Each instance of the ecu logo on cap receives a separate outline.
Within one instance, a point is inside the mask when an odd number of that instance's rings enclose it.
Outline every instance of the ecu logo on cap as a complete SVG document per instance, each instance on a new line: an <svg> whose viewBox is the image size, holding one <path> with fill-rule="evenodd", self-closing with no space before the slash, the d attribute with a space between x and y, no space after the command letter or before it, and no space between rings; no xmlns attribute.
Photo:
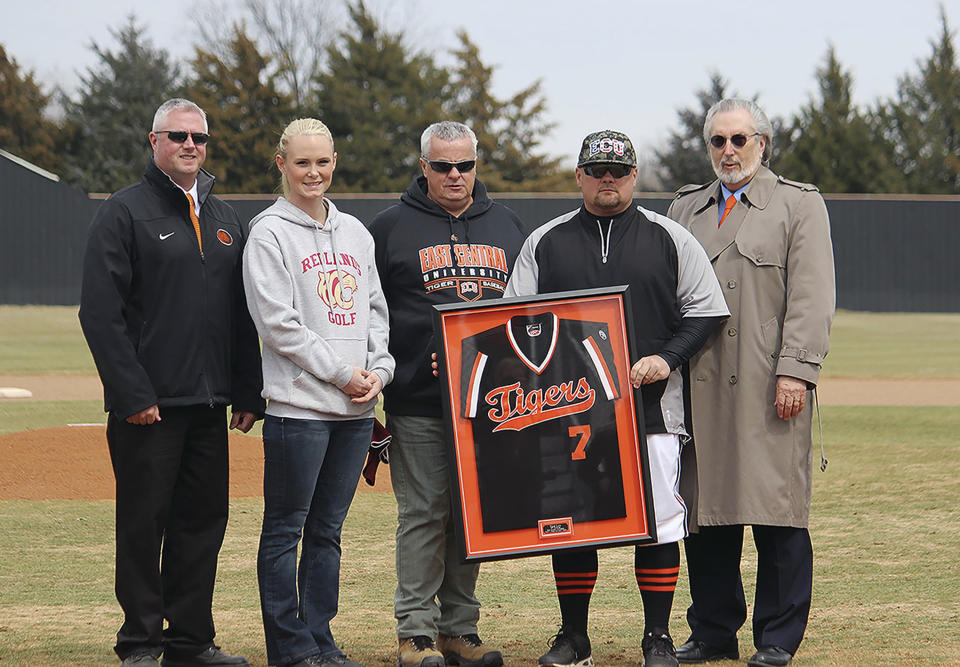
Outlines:
<svg viewBox="0 0 960 667"><path fill-rule="evenodd" d="M231 246L233 243L233 239L229 232L223 228L219 228L216 235L218 240L225 246Z"/></svg>
<svg viewBox="0 0 960 667"><path fill-rule="evenodd" d="M612 152L619 156L623 156L625 151L625 145L623 141L608 137L604 137L590 141L590 155L591 157L599 153L608 153Z"/></svg>

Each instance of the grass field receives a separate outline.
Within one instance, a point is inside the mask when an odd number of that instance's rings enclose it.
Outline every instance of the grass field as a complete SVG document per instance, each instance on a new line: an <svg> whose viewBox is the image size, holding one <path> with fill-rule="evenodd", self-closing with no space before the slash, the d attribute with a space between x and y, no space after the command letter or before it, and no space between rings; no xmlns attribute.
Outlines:
<svg viewBox="0 0 960 667"><path fill-rule="evenodd" d="M811 532L815 551L814 603L807 635L794 663L798 665L960 665L960 438L960 408L825 407L822 414L830 463L826 473L815 473ZM113 507L110 501L0 501L0 665L116 665L110 646L121 617L113 596ZM395 504L391 494L358 494L344 530L341 610L333 630L351 656L371 666L392 665L395 641L392 608ZM838 377L960 377L960 315L878 315L839 313L826 373ZM556 627L558 616L547 557L484 564L478 592L484 604L481 633L503 647L509 665L533 665ZM255 557L262 502L258 498L233 499L230 524L222 553L215 607L219 641L229 651L245 653L255 665L266 665L256 588ZM75 309L0 308L0 374L94 372L81 340L78 348ZM600 579L591 609L591 633L597 665L639 665L640 600L632 574L632 551L624 548L601 551ZM103 418L99 401L17 403L0 401L0 432ZM682 578L670 627L679 643L686 637L683 612L690 599ZM748 600L752 595L754 552L748 543L744 560ZM740 635L741 654L753 653L748 627Z"/></svg>
<svg viewBox="0 0 960 667"><path fill-rule="evenodd" d="M0 306L0 375L55 374L96 374L93 360L82 336L77 316L78 308L73 307Z"/></svg>
<svg viewBox="0 0 960 667"><path fill-rule="evenodd" d="M832 348L823 370L827 377L960 377L960 314L919 314L859 313L842 311L837 314L831 334ZM0 306L0 375L53 374L96 374L94 364L81 335L75 307Z"/></svg>

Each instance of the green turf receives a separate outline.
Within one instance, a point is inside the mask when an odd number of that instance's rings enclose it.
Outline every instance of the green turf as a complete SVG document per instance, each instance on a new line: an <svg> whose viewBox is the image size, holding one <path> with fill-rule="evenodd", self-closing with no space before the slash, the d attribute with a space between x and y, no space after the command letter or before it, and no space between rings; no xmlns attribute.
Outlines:
<svg viewBox="0 0 960 667"><path fill-rule="evenodd" d="M955 507L960 494L960 408L827 407L823 412L829 465L826 473L815 473L811 531L815 550L815 595L809 628L795 665L955 665L960 654L960 621L956 600L960 598L960 514ZM14 665L54 664L99 665L111 662L111 637L122 620L113 597L112 503L108 501L0 501L0 532L4 549L0 564L0 663ZM392 665L395 504L391 494L358 494L344 529L341 612L335 622L335 634L352 656L371 666ZM481 632L502 646L510 665L535 664L558 620L548 558L543 557L483 564L478 595L484 603ZM248 654L253 665L266 665L256 588L255 559L262 505L261 499L235 499L221 559L215 605L220 641L230 650ZM636 665L641 618L629 547L601 551L600 577L591 611L591 632L598 665ZM682 641L686 627L682 614L689 601L685 580L681 579L672 620L673 634ZM748 539L743 565L748 599L752 596L755 555ZM741 654L752 650L747 627L740 634Z"/></svg>
<svg viewBox="0 0 960 667"><path fill-rule="evenodd" d="M57 374L95 374L96 370L91 356L83 338L77 317L78 307L0 306L0 375Z"/></svg>
<svg viewBox="0 0 960 667"><path fill-rule="evenodd" d="M106 423L106 415L103 410L103 400L75 401L25 401L24 400L0 400L0 435L4 434L49 427L60 426L72 423Z"/></svg>
<svg viewBox="0 0 960 667"><path fill-rule="evenodd" d="M809 628L795 665L960 664L960 558L960 438L960 408L831 407L822 410L829 465L827 473L815 473L811 529L815 552L815 593ZM0 514L0 665L72 664L89 665L117 664L109 646L122 618L113 596L113 509L111 501L1 501ZM341 607L334 631L351 655L370 666L392 665L395 644L393 615L395 504L391 494L360 494L345 525ZM906 315L839 312L824 373L833 377L960 377L960 315ZM480 571L479 595L484 604L481 632L503 648L509 665L534 663L559 622L548 559L543 557L485 564ZM230 524L221 557L215 608L220 640L226 649L247 654L254 665L265 665L254 563L263 501L255 499L233 499ZM0 374L95 372L79 332L75 308L25 308L0 306ZM631 575L632 551L623 548L601 551L601 574L591 611L591 633L598 666L639 664L639 596ZM0 434L74 422L103 422L101 401L30 402L0 401ZM690 602L685 582L681 580L670 628L679 642L685 637L684 607ZM748 539L743 567L748 599L752 596L755 555ZM742 655L752 650L748 626L739 635Z"/></svg>
<svg viewBox="0 0 960 667"><path fill-rule="evenodd" d="M839 311L834 322L831 338L831 350L824 367L825 376L832 377L960 377L960 314L924 314L866 313ZM0 306L0 374L95 374L95 368L80 331L76 307Z"/></svg>
<svg viewBox="0 0 960 667"><path fill-rule="evenodd" d="M831 332L831 349L824 365L824 376L829 377L915 377L960 378L960 314L925 314L869 313L841 311L836 315Z"/></svg>

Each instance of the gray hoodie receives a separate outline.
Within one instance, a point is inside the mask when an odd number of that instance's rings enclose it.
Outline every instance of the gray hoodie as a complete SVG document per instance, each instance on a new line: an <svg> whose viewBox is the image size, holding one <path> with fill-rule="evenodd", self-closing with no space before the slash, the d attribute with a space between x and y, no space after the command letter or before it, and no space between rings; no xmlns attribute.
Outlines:
<svg viewBox="0 0 960 667"><path fill-rule="evenodd" d="M327 199L328 218L322 227L302 210L282 197L252 220L243 258L243 277L248 307L263 343L263 397L268 399L267 415L305 419L346 420L372 416L376 401L357 405L341 390L350 380L355 366L377 373L385 386L392 380L395 364L388 350L388 313L375 264L373 239L361 222L351 215L341 212Z"/></svg>

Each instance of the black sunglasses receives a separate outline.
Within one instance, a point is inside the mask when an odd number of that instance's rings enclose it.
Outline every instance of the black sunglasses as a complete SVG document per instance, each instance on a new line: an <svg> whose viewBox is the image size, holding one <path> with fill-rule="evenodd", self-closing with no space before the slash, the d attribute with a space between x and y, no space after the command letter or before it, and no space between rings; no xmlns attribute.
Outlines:
<svg viewBox="0 0 960 667"><path fill-rule="evenodd" d="M614 179L619 179L631 173L633 168L627 165L617 164L594 164L583 167L584 172L591 177L601 179L608 171Z"/></svg>
<svg viewBox="0 0 960 667"><path fill-rule="evenodd" d="M160 134L164 133L168 134L168 138L175 143L185 143L188 137L192 137L193 143L196 145L202 145L206 144L209 138L209 134L201 132L173 131L157 131L156 134Z"/></svg>
<svg viewBox="0 0 960 667"><path fill-rule="evenodd" d="M429 164L432 170L438 173L449 173L452 169L456 168L458 172L462 173L472 171L476 164L476 159L463 161L454 163L452 162L431 160L424 157L423 159Z"/></svg>
<svg viewBox="0 0 960 667"><path fill-rule="evenodd" d="M756 132L749 135L745 135L741 133L735 134L728 139L735 148L743 148L749 139L756 136L760 136L761 133ZM727 139L726 137L719 135L715 135L710 138L710 144L717 149L722 149L726 145Z"/></svg>

